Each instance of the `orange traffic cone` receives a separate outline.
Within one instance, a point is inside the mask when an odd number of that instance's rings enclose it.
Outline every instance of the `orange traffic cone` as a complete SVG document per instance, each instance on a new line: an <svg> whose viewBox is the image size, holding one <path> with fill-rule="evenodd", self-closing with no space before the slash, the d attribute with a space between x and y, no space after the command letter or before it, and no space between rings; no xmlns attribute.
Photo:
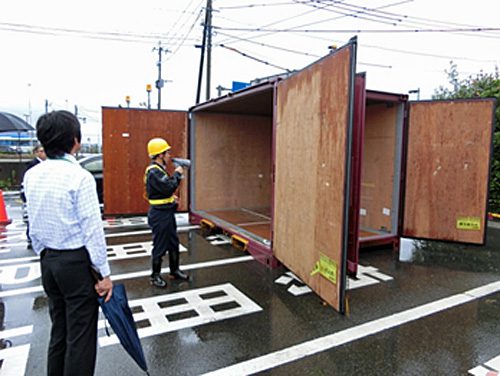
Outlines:
<svg viewBox="0 0 500 376"><path fill-rule="evenodd" d="M0 225L7 225L11 223L12 222L7 216L7 214L2 190L0 190Z"/></svg>

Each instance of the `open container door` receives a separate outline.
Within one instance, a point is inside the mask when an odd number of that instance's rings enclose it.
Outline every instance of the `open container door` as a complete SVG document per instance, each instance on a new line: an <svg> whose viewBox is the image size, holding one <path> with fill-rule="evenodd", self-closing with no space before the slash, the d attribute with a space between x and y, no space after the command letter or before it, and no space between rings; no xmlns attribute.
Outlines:
<svg viewBox="0 0 500 376"><path fill-rule="evenodd" d="M361 192L362 176L363 144L365 124L366 102L366 73L356 74L355 83L354 110L354 121L352 134L351 165L351 172L350 197L348 246L347 255L347 273L353 277L357 274L359 260L360 240L360 236L359 232L360 228Z"/></svg>
<svg viewBox="0 0 500 376"><path fill-rule="evenodd" d="M273 247L275 256L328 303L341 313L345 311L345 292L347 249L350 161L351 137L353 116L356 40L352 39L348 44L278 84L277 89L275 121L275 175L274 192Z"/></svg>
<svg viewBox="0 0 500 376"><path fill-rule="evenodd" d="M488 99L472 99L468 100L416 102L410 103L404 208L403 236L425 239L481 244L485 243L489 175L492 145L493 121L495 101Z"/></svg>

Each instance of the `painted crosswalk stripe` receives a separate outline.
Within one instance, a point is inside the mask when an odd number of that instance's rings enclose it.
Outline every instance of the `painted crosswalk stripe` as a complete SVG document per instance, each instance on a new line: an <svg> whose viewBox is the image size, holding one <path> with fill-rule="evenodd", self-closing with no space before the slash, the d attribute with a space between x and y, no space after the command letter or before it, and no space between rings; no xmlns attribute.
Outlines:
<svg viewBox="0 0 500 376"><path fill-rule="evenodd" d="M207 287L175 293L134 300L129 302L132 311L139 311L134 314L134 320L139 327L138 332L140 338L148 337L187 328L237 317L261 311L262 308L229 283L225 284ZM115 334L109 336L103 335L99 337L99 345L102 347L119 343ZM99 325L100 330L105 327L104 320L100 320Z"/></svg>
<svg viewBox="0 0 500 376"><path fill-rule="evenodd" d="M290 347L207 373L206 375L248 375L268 370L343 345L396 327L443 311L475 300L500 291L500 280L492 283L413 308L378 319L338 332L295 345Z"/></svg>

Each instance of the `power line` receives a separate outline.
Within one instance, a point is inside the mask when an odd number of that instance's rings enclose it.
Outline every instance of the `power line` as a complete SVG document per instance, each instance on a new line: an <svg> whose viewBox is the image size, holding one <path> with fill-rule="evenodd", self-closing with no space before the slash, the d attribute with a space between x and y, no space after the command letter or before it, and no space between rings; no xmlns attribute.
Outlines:
<svg viewBox="0 0 500 376"><path fill-rule="evenodd" d="M228 34L222 33L218 33L228 37L236 38L241 41L277 50L290 53L317 58L320 58L324 55L318 55L306 52L295 50L290 49L272 45L247 39L235 37ZM392 68L392 66L373 63L366 63L360 61L356 62L361 65L371 66L383 68ZM227 46L223 46L223 47L227 48ZM218 46L221 46L219 43Z"/></svg>
<svg viewBox="0 0 500 376"><path fill-rule="evenodd" d="M24 24L4 23L0 23L0 30L15 32L20 32L44 35L61 36L75 36L94 39L131 42L144 43L151 43L151 41L157 41L165 38L165 34L143 34L123 32L87 31L89 30L60 28L40 26ZM198 39L192 39L196 41Z"/></svg>
<svg viewBox="0 0 500 376"><path fill-rule="evenodd" d="M226 46L222 44L217 45L219 46L229 50L237 53L243 56L253 60L272 67L291 73L293 71L287 68L282 67L271 63L261 59L254 57L236 49L231 47Z"/></svg>
<svg viewBox="0 0 500 376"><path fill-rule="evenodd" d="M197 17L196 18L193 22L186 34L185 32L184 38L180 43L179 42L175 48L175 49L167 60L170 60L176 53L184 44L184 43L191 33L194 28L194 27L200 18L203 12L202 8L198 13Z"/></svg>
<svg viewBox="0 0 500 376"><path fill-rule="evenodd" d="M326 5L319 1L317 2L325 5L320 9L338 14L342 16L348 17L352 17L358 19L389 25L396 26L403 20L399 19L395 19L390 17L375 16L372 18L364 16L360 16L359 14L363 14L363 12L347 13L343 12L344 8L333 5L328 4ZM295 1L299 4L302 4L310 6L315 8L319 8L318 5L312 4L313 2L316 3L316 1ZM384 18L383 20L378 18Z"/></svg>
<svg viewBox="0 0 500 376"><path fill-rule="evenodd" d="M293 0L292 2L268 3L254 4L250 4L234 6L227 6L219 7L220 11L221 10L227 9L225 10L238 9L250 8L263 7L276 6L289 5L294 4Z"/></svg>
<svg viewBox="0 0 500 376"><path fill-rule="evenodd" d="M372 17L379 18L386 20L389 19L397 22L401 26L409 26L413 27L418 26L444 27L453 26L478 28L482 26L441 21L425 18L415 17L397 13L384 11L377 8L369 8L356 5L345 2L340 2L336 0L304 0L308 3L330 4L334 8L345 10L349 12L353 12L344 16L358 18L357 14L364 14ZM373 19L364 18L371 21ZM329 10L331 9L327 8L325 9Z"/></svg>
<svg viewBox="0 0 500 376"><path fill-rule="evenodd" d="M317 10L319 9L313 9L315 10L310 10L297 15L286 17L268 24L263 27L267 27L275 25L281 23L297 18L302 17L308 14L319 11ZM231 41L229 41L223 40L225 41L221 41L221 43L227 43ZM241 24L240 22L236 21L234 22ZM270 33L266 35L273 34L274 33Z"/></svg>
<svg viewBox="0 0 500 376"><path fill-rule="evenodd" d="M202 6L203 0L201 0L195 8L193 13L189 12L194 15L195 20L189 31L182 36L178 37L181 41L178 45L182 45L185 36L190 33L190 32L194 26L194 24L199 17L202 10ZM180 21L184 15L188 13L187 11L194 0L191 0L184 10L181 15L167 33L167 37L173 32L175 28ZM192 17L187 17L184 21L178 28L178 30L173 33L173 37L177 37L181 32L184 28L186 24ZM177 47L176 45L172 47Z"/></svg>
<svg viewBox="0 0 500 376"><path fill-rule="evenodd" d="M263 27L268 27L274 25L287 21L291 19L302 17L306 15L317 11L323 8L315 8L315 9L290 17L285 18L266 25ZM292 29L297 29L301 27L304 27L312 25L317 25L321 23L329 22L338 19L345 18L345 16L337 16L339 17L325 19L323 20L313 22L292 27ZM403 0L395 3L391 3L375 8L376 9L385 9L391 7L400 5L408 2L412 2L414 0ZM255 39L274 34L273 32L258 35L254 35L250 38ZM303 37L314 39L325 40L322 38L317 36L309 35L303 35ZM224 40L220 43L231 43L231 41ZM329 40L330 44L332 41L330 38ZM327 7L327 5L324 6Z"/></svg>
<svg viewBox="0 0 500 376"><path fill-rule="evenodd" d="M476 28L461 28L439 29L406 29L402 30L386 29L295 29L291 28L285 29L275 29L257 28L253 29L249 28L237 28L214 26L212 28L219 30L234 31L257 32L287 33L361 33L444 33L467 32L499 31L500 31L500 28L492 28L488 27L484 28L480 27Z"/></svg>

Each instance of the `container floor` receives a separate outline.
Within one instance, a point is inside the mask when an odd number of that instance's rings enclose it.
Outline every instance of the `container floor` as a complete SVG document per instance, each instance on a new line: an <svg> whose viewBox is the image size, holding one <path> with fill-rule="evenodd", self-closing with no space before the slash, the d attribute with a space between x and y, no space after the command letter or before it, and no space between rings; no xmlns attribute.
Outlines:
<svg viewBox="0 0 500 376"><path fill-rule="evenodd" d="M241 208L218 210L210 210L205 212L209 215L220 219L259 237L267 240L271 240L271 207L265 207L263 208Z"/></svg>
<svg viewBox="0 0 500 376"><path fill-rule="evenodd" d="M358 235L360 241L363 241L370 240L371 238L390 237L395 235L388 232L373 230L365 228L360 228Z"/></svg>

